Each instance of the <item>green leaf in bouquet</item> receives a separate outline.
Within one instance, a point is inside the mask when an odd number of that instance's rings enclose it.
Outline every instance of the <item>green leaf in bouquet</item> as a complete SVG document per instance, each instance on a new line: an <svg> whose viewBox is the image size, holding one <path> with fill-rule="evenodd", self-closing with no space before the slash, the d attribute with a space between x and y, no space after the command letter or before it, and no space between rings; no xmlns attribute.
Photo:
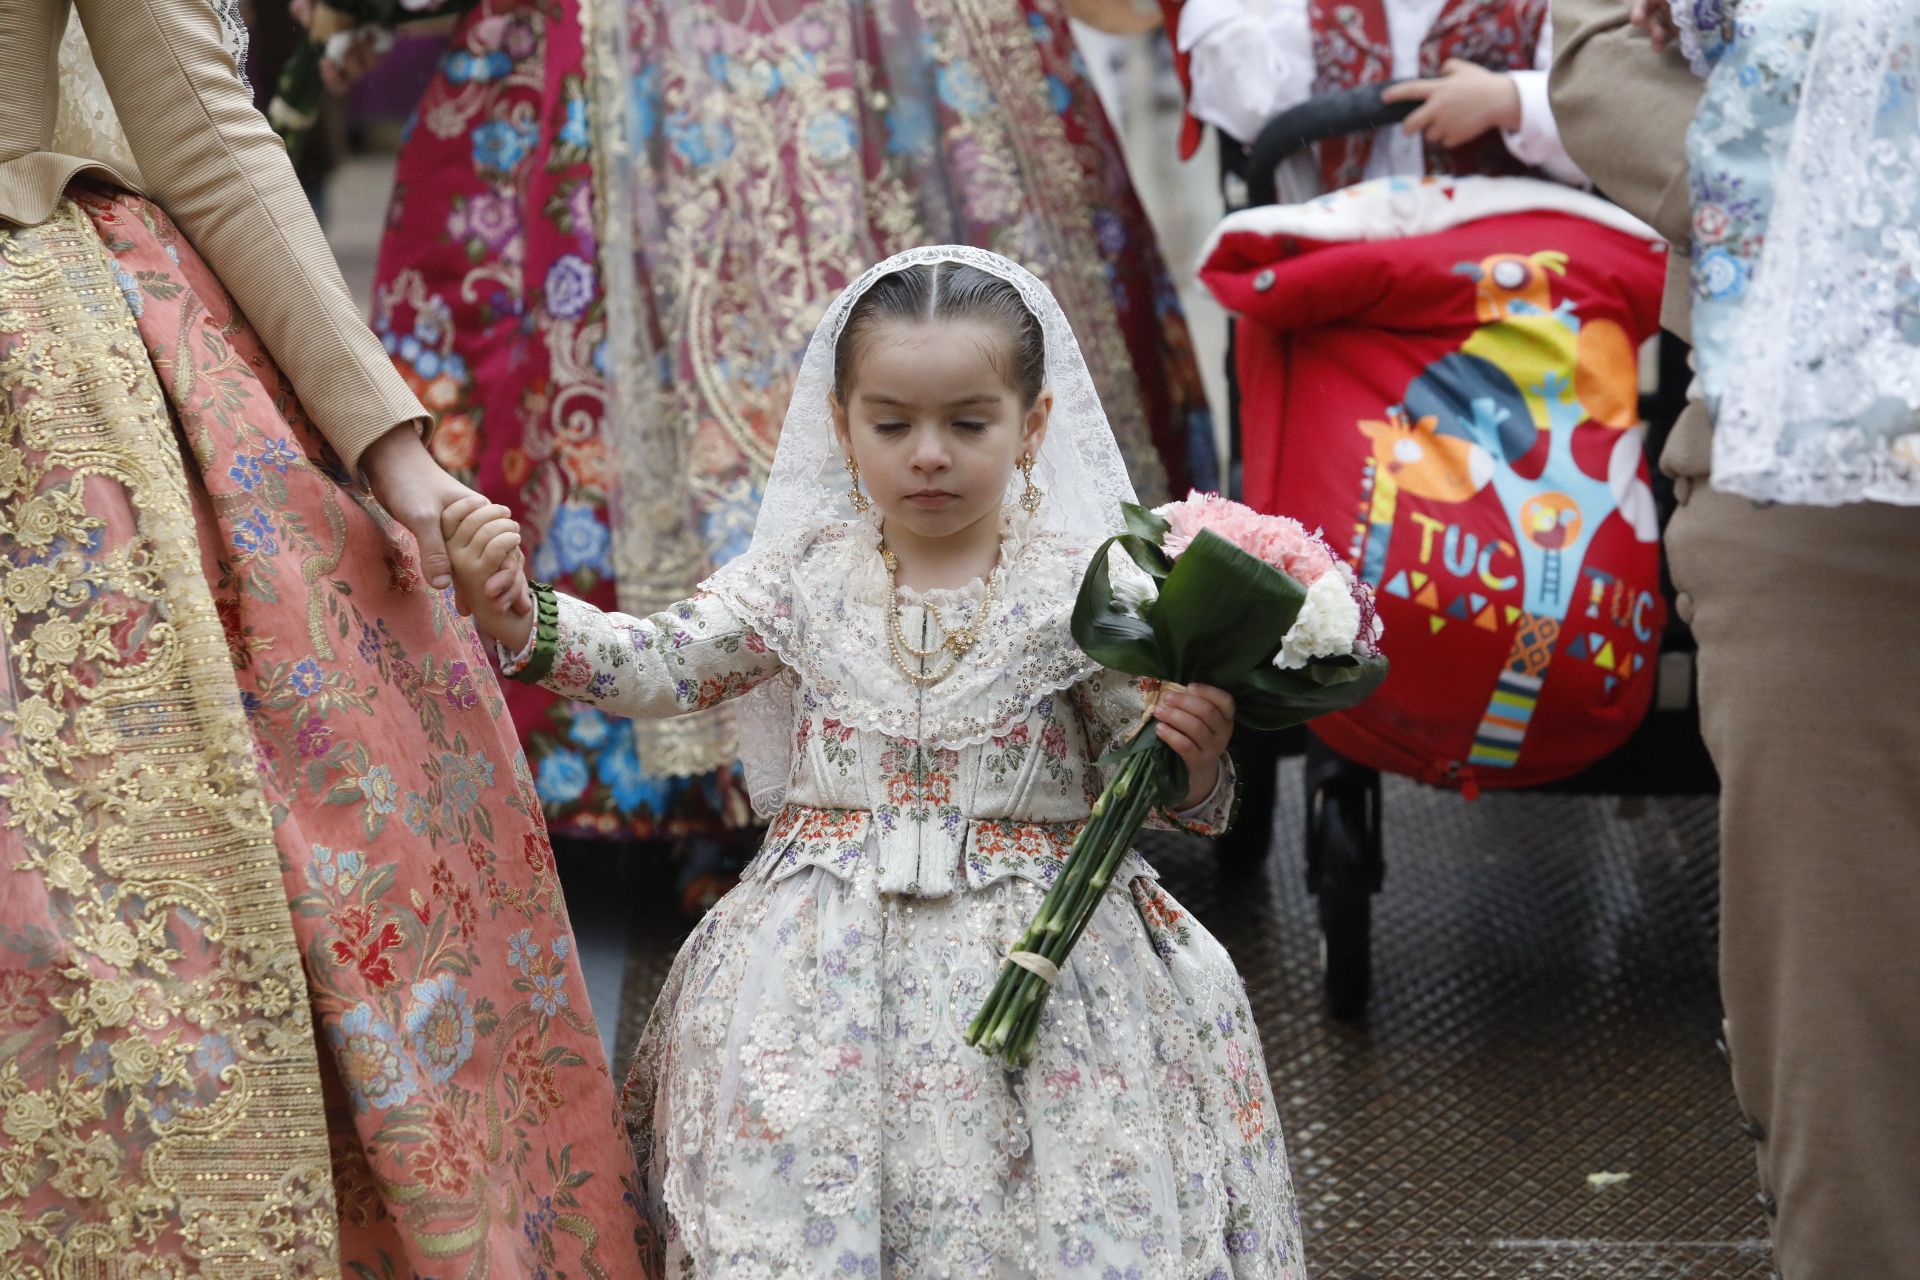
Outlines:
<svg viewBox="0 0 1920 1280"><path fill-rule="evenodd" d="M1135 564L1151 577L1157 585L1168 577L1172 569L1173 562L1157 544L1135 535L1124 535L1117 539Z"/></svg>
<svg viewBox="0 0 1920 1280"><path fill-rule="evenodd" d="M1165 808L1178 808L1184 801L1191 781L1186 762L1168 747L1166 763L1155 775L1163 782L1158 804Z"/></svg>
<svg viewBox="0 0 1920 1280"><path fill-rule="evenodd" d="M1157 635L1174 678L1184 682L1197 679L1232 689L1253 670L1265 666L1294 622L1306 598L1306 590L1291 577L1208 530L1200 532L1176 562L1162 589L1154 611Z"/></svg>
<svg viewBox="0 0 1920 1280"><path fill-rule="evenodd" d="M1163 550L1164 537L1170 528L1169 523L1149 509L1135 504L1122 504L1122 512L1127 531L1119 540L1131 559L1158 584L1169 575L1173 563Z"/></svg>
<svg viewBox="0 0 1920 1280"><path fill-rule="evenodd" d="M1104 666L1128 674L1164 678L1166 674L1156 629L1144 620L1114 607L1108 552L1115 542L1121 541L1124 535L1106 540L1094 554L1078 594L1069 627L1076 642L1089 657Z"/></svg>
<svg viewBox="0 0 1920 1280"><path fill-rule="evenodd" d="M1316 660L1303 669L1281 670L1264 664L1234 688L1237 723L1252 729L1269 731L1287 728L1358 704L1373 692L1387 675L1388 663L1384 656Z"/></svg>
<svg viewBox="0 0 1920 1280"><path fill-rule="evenodd" d="M1152 543L1155 547L1163 546L1165 535L1171 530L1170 522L1150 509L1138 504L1122 503L1122 514L1128 533Z"/></svg>
<svg viewBox="0 0 1920 1280"><path fill-rule="evenodd" d="M1105 767L1115 766L1132 757L1151 753L1160 743L1155 727L1156 721L1151 721L1143 725L1125 742L1111 749L1097 759L1096 764Z"/></svg>
<svg viewBox="0 0 1920 1280"><path fill-rule="evenodd" d="M1306 675L1320 685L1329 687L1366 679L1372 669L1373 660L1350 654L1330 658L1314 659L1303 670Z"/></svg>

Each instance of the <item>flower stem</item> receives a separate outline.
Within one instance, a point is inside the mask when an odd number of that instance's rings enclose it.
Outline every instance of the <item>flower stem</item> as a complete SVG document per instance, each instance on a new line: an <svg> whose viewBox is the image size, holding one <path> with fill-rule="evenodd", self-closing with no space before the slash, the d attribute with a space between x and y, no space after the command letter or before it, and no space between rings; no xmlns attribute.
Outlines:
<svg viewBox="0 0 1920 1280"><path fill-rule="evenodd" d="M1086 928L1166 780L1171 752L1157 744L1126 756L1096 801L1065 862L1015 949L1036 953L1061 969ZM1022 1065L1031 1057L1049 984L1030 971L1009 961L1004 966L980 1011L968 1026L966 1042L1004 1057L1011 1065ZM1128 745L1155 727L1145 723Z"/></svg>

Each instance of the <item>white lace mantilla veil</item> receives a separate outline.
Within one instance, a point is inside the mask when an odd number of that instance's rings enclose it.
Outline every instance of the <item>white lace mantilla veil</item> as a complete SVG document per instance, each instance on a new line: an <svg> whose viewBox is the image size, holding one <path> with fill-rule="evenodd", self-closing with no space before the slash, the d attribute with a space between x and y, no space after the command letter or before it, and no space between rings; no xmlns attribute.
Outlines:
<svg viewBox="0 0 1920 1280"><path fill-rule="evenodd" d="M58 106L50 148L54 153L101 161L132 181L139 181L139 169L102 76L94 59L77 10L70 10L57 58ZM223 44L234 61L236 74L244 84L249 35L237 0L206 0L220 21Z"/></svg>
<svg viewBox="0 0 1920 1280"><path fill-rule="evenodd" d="M1920 7L1911 0L1786 1L1751 7L1767 26L1792 24L1776 34L1784 57L1805 49L1800 96L1785 154L1775 172L1773 210L1753 272L1751 292L1730 324L1714 426L1713 484L1756 500L1818 505L1871 501L1920 505L1920 113L1910 61L1920 50ZM1744 29L1749 7L1736 5Z"/></svg>
<svg viewBox="0 0 1920 1280"><path fill-rule="evenodd" d="M1124 463L1069 322L1049 290L1027 270L998 254L968 246L928 246L900 253L867 270L828 308L806 350L783 425L749 551L717 572L703 585L744 613L758 616L771 608L775 579L793 573L812 533L854 521L842 562L808 566L821 576L821 597L808 600L803 572L781 609L793 609L762 635L790 667L806 670L810 690L825 690L841 722L891 733L909 730L950 747L983 740L1025 715L1035 698L1065 687L1095 668L1073 645L1036 642L1030 624L1037 608L1069 609L1086 561L1057 556L1011 575L1003 553L993 619L987 619L979 646L946 679L926 690L915 689L893 667L875 621L843 607L849 588L886 589L871 533L873 521L858 519L850 504L847 470L831 417L835 349L853 305L882 277L917 264L955 261L1010 282L1043 328L1047 387L1054 397L1047 431L1032 477L1045 494L1040 510L1020 533L1024 541L1091 549L1124 526L1121 505L1136 500ZM739 743L750 799L762 817L775 813L785 795L792 756L794 686L792 672L747 694L739 703ZM1016 512L1022 482L1016 471L1007 493L1007 510ZM829 573L830 566L845 570L852 582Z"/></svg>

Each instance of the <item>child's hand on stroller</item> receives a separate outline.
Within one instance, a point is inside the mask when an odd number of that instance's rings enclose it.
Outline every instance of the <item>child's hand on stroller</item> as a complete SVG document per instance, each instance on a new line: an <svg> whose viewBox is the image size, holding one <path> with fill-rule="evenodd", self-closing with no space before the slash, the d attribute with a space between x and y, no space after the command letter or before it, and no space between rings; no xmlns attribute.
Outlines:
<svg viewBox="0 0 1920 1280"><path fill-rule="evenodd" d="M1209 798L1218 782L1221 757L1226 750L1233 731L1235 708L1233 696L1221 688L1198 684L1164 686L1152 713L1159 722L1157 735L1185 762L1191 785L1180 807L1187 810Z"/></svg>
<svg viewBox="0 0 1920 1280"><path fill-rule="evenodd" d="M1669 0L1634 0L1630 14L1630 24L1645 30L1655 51L1659 52L1678 39L1678 29L1672 17Z"/></svg>
<svg viewBox="0 0 1920 1280"><path fill-rule="evenodd" d="M1389 87L1382 95L1385 102L1418 101L1422 103L1400 126L1405 134L1423 134L1429 142L1449 149L1465 145L1492 129L1516 130L1521 124L1521 97L1512 77L1460 59L1448 59L1439 78L1406 81Z"/></svg>
<svg viewBox="0 0 1920 1280"><path fill-rule="evenodd" d="M448 506L442 514L442 526L458 598L466 603L478 628L514 652L524 647L534 623L530 595L522 566L520 527L506 507L492 503L482 495L472 494Z"/></svg>

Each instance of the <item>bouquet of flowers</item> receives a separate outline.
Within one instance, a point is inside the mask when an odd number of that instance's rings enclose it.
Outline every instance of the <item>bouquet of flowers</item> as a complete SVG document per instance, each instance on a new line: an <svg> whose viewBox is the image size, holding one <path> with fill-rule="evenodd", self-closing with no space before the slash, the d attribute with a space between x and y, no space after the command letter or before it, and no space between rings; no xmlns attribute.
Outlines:
<svg viewBox="0 0 1920 1280"><path fill-rule="evenodd" d="M1086 572L1070 623L1075 640L1090 657L1115 670L1164 682L1213 684L1234 694L1239 725L1273 731L1360 703L1387 674L1371 588L1357 581L1320 535L1283 516L1268 516L1216 495L1198 494L1154 510L1126 507L1128 531L1101 544ZM1091 918L1113 874L1153 808L1180 803L1190 784L1184 764L1159 738L1150 708L1130 736L1101 762L1117 765L1065 863L966 1034L967 1042L1020 1066L1031 1056L1046 992ZM1108 552L1118 545L1146 578L1114 580Z"/></svg>
<svg viewBox="0 0 1920 1280"><path fill-rule="evenodd" d="M324 91L322 64L329 57L344 58L359 28L372 27L383 33L401 24L458 14L472 7L478 0L316 0L308 27L309 38L298 46L281 72L266 116L296 160L311 128L317 122Z"/></svg>

